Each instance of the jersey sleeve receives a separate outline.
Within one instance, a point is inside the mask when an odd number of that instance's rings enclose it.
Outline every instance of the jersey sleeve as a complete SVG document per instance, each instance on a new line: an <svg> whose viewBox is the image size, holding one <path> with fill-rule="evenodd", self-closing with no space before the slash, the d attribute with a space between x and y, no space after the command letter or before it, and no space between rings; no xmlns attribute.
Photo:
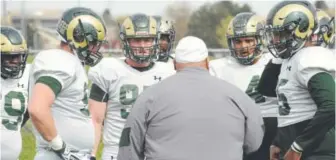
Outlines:
<svg viewBox="0 0 336 160"><path fill-rule="evenodd" d="M76 61L78 59L69 53L64 52L60 51L61 52L57 53L57 50L48 50L46 51L40 52L35 58L33 63L32 66L31 70L34 81L36 81L32 83L36 83L40 82L45 84L49 86L54 92L57 96L56 92L60 92L63 88L67 88L75 79Z"/></svg>
<svg viewBox="0 0 336 160"><path fill-rule="evenodd" d="M319 48L315 47L311 47L311 49L307 49L303 51L307 51L305 52L300 54L298 58L297 65L298 63L297 76L298 82L305 87L308 87L308 83L311 78L312 77L318 73L323 72L329 73L334 79L335 77L336 63L336 59L332 52L330 50L320 47Z"/></svg>
<svg viewBox="0 0 336 160"><path fill-rule="evenodd" d="M116 73L114 71L113 64L114 62L107 58L105 59L104 59L99 63L93 67L90 68L88 73L88 77L89 79L92 83L92 85L90 93L90 98L95 100L98 101L106 102L107 101L108 93L111 88L111 84L117 79Z"/></svg>

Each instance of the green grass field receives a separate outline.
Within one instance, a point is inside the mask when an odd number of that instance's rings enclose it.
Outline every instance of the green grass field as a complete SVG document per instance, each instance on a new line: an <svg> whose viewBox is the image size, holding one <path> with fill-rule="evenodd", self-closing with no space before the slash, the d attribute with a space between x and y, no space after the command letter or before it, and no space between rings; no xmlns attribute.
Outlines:
<svg viewBox="0 0 336 160"><path fill-rule="evenodd" d="M35 138L33 132L32 134L32 129L30 119L22 129L21 131L22 137L22 152L21 152L19 160L33 160L36 152L35 149ZM100 160L101 158L103 145L101 142L99 148L97 155L97 160ZM27 63L31 63L33 61L34 57L31 55L29 55L27 59ZM86 70L90 69L88 68L90 67L86 67Z"/></svg>
<svg viewBox="0 0 336 160"><path fill-rule="evenodd" d="M29 120L21 131L22 137L22 151L20 155L19 160L33 160L36 152L35 151L35 138L32 132L31 123ZM97 154L97 160L100 160L101 158L103 145L104 144L100 143L99 150Z"/></svg>

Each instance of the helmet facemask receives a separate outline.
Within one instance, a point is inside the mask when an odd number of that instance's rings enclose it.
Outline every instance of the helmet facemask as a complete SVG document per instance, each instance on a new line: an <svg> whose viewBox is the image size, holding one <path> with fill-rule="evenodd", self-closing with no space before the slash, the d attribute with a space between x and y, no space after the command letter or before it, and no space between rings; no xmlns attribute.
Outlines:
<svg viewBox="0 0 336 160"><path fill-rule="evenodd" d="M245 34L241 36L228 36L228 43L230 51L233 57L240 63L244 65L252 65L255 61L257 59L262 55L262 52L263 40L261 35L252 34L246 35L248 34ZM247 47L237 47L236 43L240 42L241 44L242 42L239 41L247 39L249 41L253 40L253 42L249 42Z"/></svg>
<svg viewBox="0 0 336 160"><path fill-rule="evenodd" d="M170 32L172 33L161 33L160 44L159 60L163 61L167 61L169 58L174 45L175 39L175 32L173 31Z"/></svg>
<svg viewBox="0 0 336 160"><path fill-rule="evenodd" d="M333 30L333 26L332 26L334 23L334 16L329 22L325 23L323 24L325 25L319 25L319 26L315 32L312 35L309 39L311 43L315 46L329 47L328 46L332 40L334 35Z"/></svg>
<svg viewBox="0 0 336 160"><path fill-rule="evenodd" d="M21 78L25 69L27 57L27 54L25 53L10 53L12 54L6 53L1 53L1 77L5 79L17 79Z"/></svg>
<svg viewBox="0 0 336 160"><path fill-rule="evenodd" d="M309 38L310 43L314 46L320 46L325 47L325 44L323 38L323 34L320 34L319 32L317 33L312 34Z"/></svg>
<svg viewBox="0 0 336 160"><path fill-rule="evenodd" d="M158 38L153 36L149 36L147 37L134 37L126 38L123 40L124 46L124 53L125 57L129 58L136 62L140 64L145 63L156 61L158 58L158 51L159 49ZM141 43L147 44L145 46L142 44Z"/></svg>
<svg viewBox="0 0 336 160"><path fill-rule="evenodd" d="M237 60L240 64L245 65L252 65L257 62L262 55L263 51L263 46L265 41L264 38L264 26L265 22L263 18L251 12L243 12L236 15L230 22L227 29L226 34L227 44L230 50L231 56Z"/></svg>
<svg viewBox="0 0 336 160"><path fill-rule="evenodd" d="M303 47L306 41L307 37L304 39L302 39L298 37L296 37L294 33L297 28L297 24L293 22L286 25L279 27L275 27L267 26L266 29L266 33L267 47L270 52L274 57L279 58L286 59L290 57Z"/></svg>
<svg viewBox="0 0 336 160"><path fill-rule="evenodd" d="M74 40L77 42L86 42L86 45L77 48L73 45L70 42L70 46L75 52L81 61L83 61L86 65L93 66L100 62L100 61L103 57L103 54L99 52L100 49L104 41L99 41L97 38L97 32L100 32L96 30L95 31L94 27L87 27L84 30L84 26L80 19L79 20L79 26L77 26L74 30Z"/></svg>
<svg viewBox="0 0 336 160"><path fill-rule="evenodd" d="M1 32L0 39L1 43L0 47L1 51L1 77L4 79L18 79L22 77L25 69L27 57L28 55L28 51L26 42L23 36L19 31L14 28L5 26L0 26Z"/></svg>
<svg viewBox="0 0 336 160"><path fill-rule="evenodd" d="M126 18L123 23L119 26L120 32L119 36L123 45L123 49L125 57L139 64L146 64L154 62L158 59L158 53L160 48L159 43L161 33L158 29L159 25L153 17L143 14L135 14Z"/></svg>

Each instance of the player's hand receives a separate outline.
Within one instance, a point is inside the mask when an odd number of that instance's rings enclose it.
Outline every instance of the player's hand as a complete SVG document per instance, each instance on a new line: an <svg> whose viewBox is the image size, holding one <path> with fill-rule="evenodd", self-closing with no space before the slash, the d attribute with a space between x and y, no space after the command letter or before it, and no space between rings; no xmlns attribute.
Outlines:
<svg viewBox="0 0 336 160"><path fill-rule="evenodd" d="M279 160L280 148L276 146L272 145L270 147L270 160Z"/></svg>
<svg viewBox="0 0 336 160"><path fill-rule="evenodd" d="M85 158L85 157L89 157L90 156L86 156L82 153L81 153L77 150L67 147L67 146L64 141L62 147L62 148L58 150L56 150L52 148L52 149L61 159L66 160L89 160L89 158Z"/></svg>
<svg viewBox="0 0 336 160"><path fill-rule="evenodd" d="M293 151L292 149L289 149L285 155L284 158L284 160L300 160L301 156L301 153Z"/></svg>

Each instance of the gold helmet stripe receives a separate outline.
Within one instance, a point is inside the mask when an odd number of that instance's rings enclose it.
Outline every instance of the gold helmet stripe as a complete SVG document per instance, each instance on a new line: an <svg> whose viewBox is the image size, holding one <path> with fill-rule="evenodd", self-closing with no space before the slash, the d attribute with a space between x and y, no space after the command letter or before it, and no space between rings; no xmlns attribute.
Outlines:
<svg viewBox="0 0 336 160"><path fill-rule="evenodd" d="M157 33L158 28L157 27L157 22L153 17L149 17L149 22L150 20L149 25L150 25L149 28L149 34L152 35L156 35Z"/></svg>
<svg viewBox="0 0 336 160"><path fill-rule="evenodd" d="M324 18L328 18L327 19L330 23L331 18L325 11L321 10L317 10L317 17L319 25L320 26L324 24L320 24L322 19ZM333 34L333 33L328 36L328 33L324 33L323 36L324 41L327 43L329 43ZM328 28L331 29L333 28Z"/></svg>
<svg viewBox="0 0 336 160"><path fill-rule="evenodd" d="M234 35L233 26L233 22L234 18L233 17L229 24L227 29L226 34L228 36L233 36Z"/></svg>
<svg viewBox="0 0 336 160"><path fill-rule="evenodd" d="M320 22L321 19L326 17L330 20L331 19L329 15L325 12L322 10L318 10L317 13L317 18Z"/></svg>
<svg viewBox="0 0 336 160"><path fill-rule="evenodd" d="M261 17L254 15L253 15L248 21L246 25L246 33L253 33L257 32L257 24L260 23L265 24L263 19Z"/></svg>
<svg viewBox="0 0 336 160"><path fill-rule="evenodd" d="M157 26L157 22L156 21L153 17L149 17L149 26L148 31L142 31L136 32L135 29L134 25L132 21L131 17L129 17L124 20L123 25L124 31L125 29L126 36L128 36L133 37L131 36L138 37L155 36L156 36L158 30Z"/></svg>
<svg viewBox="0 0 336 160"><path fill-rule="evenodd" d="M134 26L130 17L128 17L124 20L123 25L123 26L125 30L127 36L135 36L135 31Z"/></svg>
<svg viewBox="0 0 336 160"><path fill-rule="evenodd" d="M25 53L27 50L27 44L23 36L21 35L20 34L22 41L22 43L17 45L12 44L8 38L3 34L1 33L0 37L1 49L1 53L4 54L10 54Z"/></svg>
<svg viewBox="0 0 336 160"><path fill-rule="evenodd" d="M303 39L312 34L313 30L315 26L314 20L314 16L309 9L301 5L297 4L289 4L280 9L275 15L273 19L273 26L282 26L286 18L289 14L295 12L293 11L298 11L302 12L308 17L309 23L308 29L304 32L300 32L298 26L295 31L296 36Z"/></svg>
<svg viewBox="0 0 336 160"><path fill-rule="evenodd" d="M100 20L90 15L83 15L79 16L70 21L67 32L67 37L69 41L74 41L73 31L79 24L79 18L82 22L83 23L88 23L90 24L96 29L98 41L102 41L104 40L106 35L104 27L104 23L103 25ZM85 39L83 42L74 42L75 47L77 48L81 47L82 48L87 46L88 45Z"/></svg>

